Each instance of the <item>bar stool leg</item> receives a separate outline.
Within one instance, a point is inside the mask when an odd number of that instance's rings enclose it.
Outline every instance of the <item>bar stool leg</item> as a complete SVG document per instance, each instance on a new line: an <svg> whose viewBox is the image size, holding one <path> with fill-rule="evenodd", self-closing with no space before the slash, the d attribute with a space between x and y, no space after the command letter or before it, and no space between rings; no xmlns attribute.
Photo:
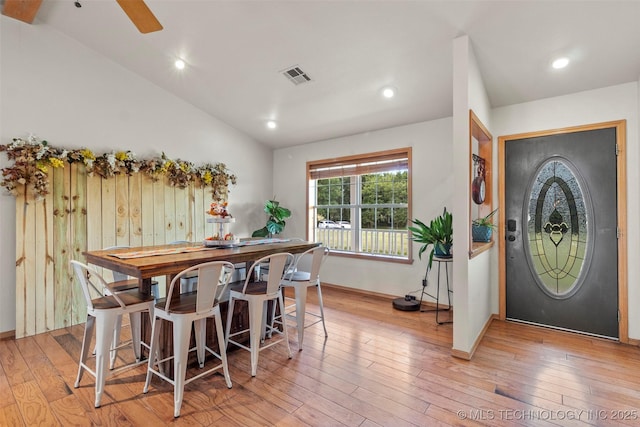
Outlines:
<svg viewBox="0 0 640 427"><path fill-rule="evenodd" d="M175 319L173 322L174 359L174 417L180 417L180 410L183 398L188 357L191 326L191 322L184 319Z"/></svg>
<svg viewBox="0 0 640 427"><path fill-rule="evenodd" d="M296 317L296 321L298 337L298 347L300 352L302 349L303 341L304 337L305 319L306 310L307 290L307 286L297 284L299 285L294 286L295 290Z"/></svg>
<svg viewBox="0 0 640 427"><path fill-rule="evenodd" d="M328 337L327 328L326 330L325 322L323 306L323 302L322 295L321 287L318 283L316 286L320 311L323 328L324 330L325 338Z"/></svg>
<svg viewBox="0 0 640 427"><path fill-rule="evenodd" d="M96 320L94 316L87 316L87 320L85 326L83 341L81 352L78 372L76 380L74 387L78 388L85 369L85 365L89 354L89 347L95 326L95 320Z"/></svg>
<svg viewBox="0 0 640 427"><path fill-rule="evenodd" d="M255 377L257 373L258 358L260 349L260 343L263 331L261 329L263 322L264 305L262 301L253 301L249 298L248 302L250 331L250 344L251 366L251 373L252 377Z"/></svg>
<svg viewBox="0 0 640 427"><path fill-rule="evenodd" d="M226 347L224 337L222 324L220 311L219 307L216 307L216 312L214 315L214 321L217 335L217 339L219 344L219 352L222 363L223 371L226 383L228 388L232 388L232 384L229 372L226 351Z"/></svg>
<svg viewBox="0 0 640 427"><path fill-rule="evenodd" d="M106 378L106 370L110 352L114 329L118 316L108 312L99 312L96 317L96 354L95 371L96 375L95 392L95 408L100 407Z"/></svg>

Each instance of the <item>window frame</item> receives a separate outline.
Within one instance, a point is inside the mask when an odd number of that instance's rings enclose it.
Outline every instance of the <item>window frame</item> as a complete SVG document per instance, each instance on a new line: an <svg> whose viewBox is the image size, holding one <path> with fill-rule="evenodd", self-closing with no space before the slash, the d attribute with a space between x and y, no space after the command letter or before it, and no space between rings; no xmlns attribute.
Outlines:
<svg viewBox="0 0 640 427"><path fill-rule="evenodd" d="M315 240L315 226L313 222L316 199L310 200L316 195L311 192L312 181L331 177L316 173L319 168L338 168L345 165L362 164L376 161L397 159L405 157L407 170L407 227L412 216L412 147L405 147L396 149L332 158L309 161L306 164L306 234L307 240ZM386 262L409 264L413 263L413 247L410 230L407 230L408 249L406 257L398 256L333 250L330 255L349 258L367 259ZM360 180L359 176L368 173L383 172L374 166L370 168L362 168L360 173L354 174L344 173L334 174L333 177L342 176L357 176L358 185L355 192L360 193ZM356 201L351 200L350 208L362 209L362 202L359 195ZM334 206L342 208L347 206L342 204ZM382 208L389 204L381 203ZM361 214L357 211L356 218ZM353 223L353 216L350 221Z"/></svg>

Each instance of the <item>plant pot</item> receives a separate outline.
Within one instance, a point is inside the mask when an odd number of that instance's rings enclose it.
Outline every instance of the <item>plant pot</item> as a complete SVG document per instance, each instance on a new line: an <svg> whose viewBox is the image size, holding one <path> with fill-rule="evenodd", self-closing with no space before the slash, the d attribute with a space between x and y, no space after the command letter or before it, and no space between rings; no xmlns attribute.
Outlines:
<svg viewBox="0 0 640 427"><path fill-rule="evenodd" d="M472 240L475 242L491 242L492 234L492 227L480 225L475 225L475 223L472 227Z"/></svg>
<svg viewBox="0 0 640 427"><path fill-rule="evenodd" d="M448 258L452 257L451 250L451 245L449 244L447 245L442 245L444 246L444 250L439 246L441 245L435 245L434 249L434 255L441 258Z"/></svg>

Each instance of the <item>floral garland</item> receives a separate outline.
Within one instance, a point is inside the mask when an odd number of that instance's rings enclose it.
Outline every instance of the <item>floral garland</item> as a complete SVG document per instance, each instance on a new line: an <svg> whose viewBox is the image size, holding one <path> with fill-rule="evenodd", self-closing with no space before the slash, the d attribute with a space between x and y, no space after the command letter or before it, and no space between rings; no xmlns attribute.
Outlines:
<svg viewBox="0 0 640 427"><path fill-rule="evenodd" d="M13 166L3 168L1 185L16 196L20 186L32 186L36 197L41 198L49 194L49 181L48 172L50 168L62 168L67 163L83 163L90 177L95 174L103 178L108 178L121 174L131 175L140 172L144 173L156 181L165 175L171 185L184 189L192 182L201 187L211 187L213 200L226 200L229 190L229 184L236 184L237 177L229 171L223 163L208 163L199 167L188 161L169 159L164 153L159 157L146 160L138 160L132 151L121 151L97 155L87 148L68 150L50 146L47 141L30 136L28 139L14 138L12 144L0 145L0 152L5 151L9 160L14 162Z"/></svg>

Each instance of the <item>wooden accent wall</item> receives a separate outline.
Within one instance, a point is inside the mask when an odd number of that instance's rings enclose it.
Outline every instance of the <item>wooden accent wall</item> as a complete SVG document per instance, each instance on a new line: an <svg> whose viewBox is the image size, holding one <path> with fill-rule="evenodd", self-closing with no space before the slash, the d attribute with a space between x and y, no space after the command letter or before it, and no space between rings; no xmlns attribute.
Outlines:
<svg viewBox="0 0 640 427"><path fill-rule="evenodd" d="M84 262L82 252L117 245L139 246L169 243L178 240L199 241L212 232L211 225L207 228L205 213L212 199L210 190L191 186L184 189L173 187L162 181L154 182L144 174L122 175L107 179L87 175L83 165L74 164L50 171L50 193L43 200L35 200L30 190L25 198L24 191L16 200L16 339L86 321L86 304L68 263L73 258ZM164 288L164 278L159 278L160 286ZM110 273L104 272L105 278L111 280Z"/></svg>

